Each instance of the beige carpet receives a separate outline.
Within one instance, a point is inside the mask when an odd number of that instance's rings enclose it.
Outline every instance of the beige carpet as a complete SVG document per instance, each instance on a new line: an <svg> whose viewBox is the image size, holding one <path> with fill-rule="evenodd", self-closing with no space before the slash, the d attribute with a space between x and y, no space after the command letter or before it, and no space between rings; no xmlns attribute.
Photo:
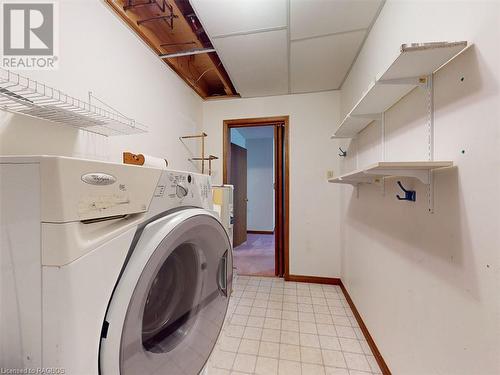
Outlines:
<svg viewBox="0 0 500 375"><path fill-rule="evenodd" d="M275 238L274 234L247 234L247 241L234 249L234 264L239 275L248 275L271 276L275 276Z"/></svg>

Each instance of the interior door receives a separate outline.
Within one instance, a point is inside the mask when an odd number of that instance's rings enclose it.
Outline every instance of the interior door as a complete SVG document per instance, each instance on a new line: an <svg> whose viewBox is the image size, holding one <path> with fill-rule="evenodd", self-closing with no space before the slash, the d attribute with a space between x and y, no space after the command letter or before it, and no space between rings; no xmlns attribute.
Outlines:
<svg viewBox="0 0 500 375"><path fill-rule="evenodd" d="M230 158L231 162L230 169L230 182L234 187L234 215L233 238L233 246L236 247L247 241L247 204L248 200L247 195L247 151L246 149L235 144L231 143L231 154Z"/></svg>
<svg viewBox="0 0 500 375"><path fill-rule="evenodd" d="M194 214L183 212L168 216L146 226L120 279L110 304L106 318L100 357L101 375L151 375L155 374L186 375L198 374L202 369L214 346L222 326L227 308L232 277L232 266L231 249L227 235L220 223L213 217L197 209L190 209Z"/></svg>

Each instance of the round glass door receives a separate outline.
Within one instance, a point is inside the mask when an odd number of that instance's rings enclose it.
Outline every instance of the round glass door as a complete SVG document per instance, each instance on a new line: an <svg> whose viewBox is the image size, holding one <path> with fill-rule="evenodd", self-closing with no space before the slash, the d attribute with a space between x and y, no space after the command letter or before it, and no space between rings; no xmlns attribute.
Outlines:
<svg viewBox="0 0 500 375"><path fill-rule="evenodd" d="M134 289L126 315L121 339L120 356L120 375L153 374L184 375L196 375L202 369L214 346L224 320L228 302L228 291L231 287L232 273L231 249L225 231L217 220L207 215L198 215L184 221L165 237L150 257ZM133 251L142 251L138 248Z"/></svg>
<svg viewBox="0 0 500 375"><path fill-rule="evenodd" d="M155 353L168 352L177 346L180 341L188 334L196 318L201 298L199 278L202 271L199 258L204 256L191 244L182 244L171 253L161 267L152 282L149 290L144 309L142 323L142 341L145 350Z"/></svg>

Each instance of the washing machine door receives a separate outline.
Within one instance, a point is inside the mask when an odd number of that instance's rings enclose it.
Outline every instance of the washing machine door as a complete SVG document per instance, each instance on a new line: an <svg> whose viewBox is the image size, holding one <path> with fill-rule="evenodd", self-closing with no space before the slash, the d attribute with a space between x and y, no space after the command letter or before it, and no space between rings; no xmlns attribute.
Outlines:
<svg viewBox="0 0 500 375"><path fill-rule="evenodd" d="M120 278L110 303L103 327L100 355L100 369L102 375L135 375L140 374L197 375L204 366L214 346L223 324L228 303L232 277L231 247L226 233L219 221L204 210L189 209L165 217L149 224L145 227Z"/></svg>

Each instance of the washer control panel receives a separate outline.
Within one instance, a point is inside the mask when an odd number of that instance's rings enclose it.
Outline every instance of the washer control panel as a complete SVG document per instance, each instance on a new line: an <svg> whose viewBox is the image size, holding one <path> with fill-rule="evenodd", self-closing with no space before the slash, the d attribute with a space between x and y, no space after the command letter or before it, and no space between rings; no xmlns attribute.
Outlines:
<svg viewBox="0 0 500 375"><path fill-rule="evenodd" d="M194 173L168 170L164 170L156 187L154 197L149 211L156 213L162 212L175 207L184 206L192 206L212 210L213 206L211 195L211 180L210 176Z"/></svg>

